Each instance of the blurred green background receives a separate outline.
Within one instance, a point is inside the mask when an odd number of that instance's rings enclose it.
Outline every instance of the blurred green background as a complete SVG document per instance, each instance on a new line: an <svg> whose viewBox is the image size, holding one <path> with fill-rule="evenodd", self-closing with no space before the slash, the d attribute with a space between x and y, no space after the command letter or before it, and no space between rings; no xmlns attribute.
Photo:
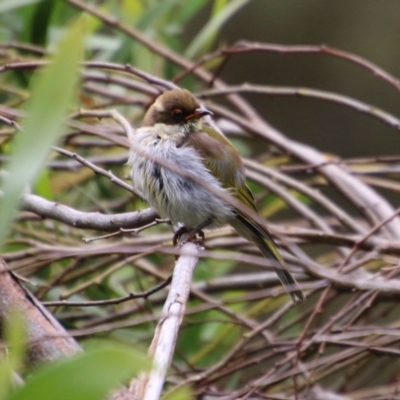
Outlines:
<svg viewBox="0 0 400 400"><path fill-rule="evenodd" d="M288 45L328 45L364 58L395 76L400 75L400 51L398 47L400 2L392 0L300 0L192 0L81 1L81 5L95 5L95 10L120 22L180 56L196 61L212 50L228 47L241 40ZM82 237L94 236L102 232L86 232L55 221L35 219L25 215L15 225L6 247L6 261L39 286L31 288L40 300L55 300L64 295L67 300L104 300L151 288L171 272L176 258L160 253L125 262L126 253L119 252L122 246L139 255L146 240L163 243L171 240L169 227L154 228L137 236L116 237L104 242L82 243ZM344 158L369 156L400 155L399 130L351 108L319 100L295 96L262 96L242 94L268 121L288 137ZM284 54L259 52L231 56L219 75L230 85L248 83L288 87L306 87L329 91L353 98L392 113L397 114L399 99L398 89L359 66L325 54ZM69 25L83 13L64 0L1 0L0 5L0 36L1 64L42 59L42 49L53 51ZM144 203L87 168L68 167L66 156L53 155L35 187L35 193L86 212L92 211L112 214L146 207ZM186 317L173 370L179 376L190 375L217 363L241 340L247 329L216 309L200 308L208 302L193 298L188 309L199 309ZM50 309L69 330L99 328L99 335L145 349L149 345L162 301L161 296L116 306L83 308L55 307ZM281 313L271 324L270 332L294 345L326 282L322 278L312 277L309 285L319 285L310 301L295 309L284 309L287 299L281 290L267 285L265 295L257 284L250 287L217 288L211 295L235 313L260 321ZM91 15L87 19L86 60L130 64L163 79L173 79L182 69L154 53L117 27L105 24ZM71 112L81 107L116 108L136 126L140 124L144 109L151 98L152 85L130 88L126 81L138 82L134 77L116 73L111 78L126 78L121 84L95 81L93 70L86 69L85 86ZM84 130L70 128L61 145L89 159L103 156L101 166L122 178L127 170L118 157L126 155L127 149L85 131L98 123L110 137L117 129L104 121L85 121ZM0 111L16 120L21 115L30 96L32 70L14 69L0 75ZM305 217L260 182L251 181L262 216L288 226L309 226ZM277 170L297 161L278 152L272 155L265 140L239 132L233 139L242 153L268 168ZM238 272L256 273L261 270L233 258L223 261L201 259L194 280L206 286L212 278L226 279ZM237 358L254 356L254 365L248 370L234 371L220 386L230 390L241 386L260 371L257 357L271 354L263 341L257 341L249 353L244 350ZM225 231L209 235L210 249L233 254L252 254L252 250ZM349 202L321 178L315 175L295 174L295 178L341 205ZM318 330L348 299L354 299L361 292L338 289L313 327ZM359 384L348 377L355 389L394 381L396 373L388 361L380 372L389 375L373 381L364 372ZM322 244L313 258L330 268L337 268L338 258L337 246ZM14 129L3 125L0 140L1 161L10 159ZM400 204L398 176L388 173L392 187L386 197L394 204ZM289 186L284 188L310 209L320 211L315 202ZM206 86L190 75L182 84L194 92ZM60 245L82 251L60 256L47 250ZM326 386L332 389L349 390L339 377L331 382L327 371ZM384 299L382 315L386 312L396 321L399 310ZM284 350L262 364L263 369L274 368L283 357ZM271 387L292 394L293 382L290 378ZM14 41L40 47L38 53L7 45ZM364 360L369 368L374 369L376 360L365 351ZM311 363L320 356L316 346L314 354L306 354L304 362ZM376 317L370 313L364 324L375 323ZM365 176L372 178L374 165L372 161ZM111 246L109 255L101 252L103 245ZM375 189L385 193L385 181ZM212 71L219 65L215 62L206 66ZM14 253L23 251L28 255L19 258ZM371 266L377 270L386 263L386 259L380 264ZM90 85L103 91L89 91ZM142 316L151 319L136 323ZM40 251L37 259L31 249ZM44 251L39 244L47 243ZM363 365L356 372L362 374Z"/></svg>

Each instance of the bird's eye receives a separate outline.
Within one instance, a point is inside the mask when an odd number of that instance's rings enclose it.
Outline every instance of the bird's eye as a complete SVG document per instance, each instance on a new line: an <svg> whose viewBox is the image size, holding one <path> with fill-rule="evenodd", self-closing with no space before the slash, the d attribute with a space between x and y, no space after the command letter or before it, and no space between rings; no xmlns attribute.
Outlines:
<svg viewBox="0 0 400 400"><path fill-rule="evenodd" d="M178 120L182 119L183 115L183 111L180 109L174 109L171 113L171 114L173 118Z"/></svg>

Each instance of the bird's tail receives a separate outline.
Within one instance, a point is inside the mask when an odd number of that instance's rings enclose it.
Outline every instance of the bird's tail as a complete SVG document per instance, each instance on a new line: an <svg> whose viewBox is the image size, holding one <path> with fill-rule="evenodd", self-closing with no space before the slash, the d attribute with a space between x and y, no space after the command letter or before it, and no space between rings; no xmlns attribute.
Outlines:
<svg viewBox="0 0 400 400"><path fill-rule="evenodd" d="M281 264L281 268L274 268L274 269L283 285L288 292L295 303L305 300L305 297L298 284L296 281L286 268L282 257L278 250L278 249L272 238L267 230L254 221L249 219L238 212L235 218L231 223L231 224L239 234L254 243L260 250L265 257L275 259Z"/></svg>

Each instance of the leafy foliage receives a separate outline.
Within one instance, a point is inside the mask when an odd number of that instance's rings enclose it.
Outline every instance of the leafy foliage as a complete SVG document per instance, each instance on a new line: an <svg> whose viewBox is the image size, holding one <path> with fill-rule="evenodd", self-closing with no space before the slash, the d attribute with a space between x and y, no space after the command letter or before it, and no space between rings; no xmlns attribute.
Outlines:
<svg viewBox="0 0 400 400"><path fill-rule="evenodd" d="M92 349L71 359L67 359L47 366L35 372L33 376L28 379L26 385L4 399L11 400L26 400L38 398L50 400L56 398L63 400L70 400L81 398L88 400L97 400L103 398L122 381L139 374L149 363L144 356L125 347L104 345L98 345L96 350Z"/></svg>

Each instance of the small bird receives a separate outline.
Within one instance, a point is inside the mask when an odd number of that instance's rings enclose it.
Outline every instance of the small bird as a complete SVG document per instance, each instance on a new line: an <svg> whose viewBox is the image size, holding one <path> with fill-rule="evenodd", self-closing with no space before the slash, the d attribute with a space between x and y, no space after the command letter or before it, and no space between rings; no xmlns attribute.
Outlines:
<svg viewBox="0 0 400 400"><path fill-rule="evenodd" d="M229 140L210 123L212 112L201 106L198 100L187 90L177 88L162 93L147 110L141 128L137 129L131 141L130 157L128 162L132 167L131 175L134 187L141 192L150 205L157 210L160 216L170 220L173 225L181 224L190 232L197 232L204 228L217 228L229 224L242 236L255 244L265 257L277 260L282 267L274 269L282 283L287 289L294 302L303 301L305 298L297 283L284 265L284 261L267 229L251 218L238 208L226 201L227 196L231 196L242 205L255 212L255 201L246 181L243 162L238 151ZM189 171L196 179L189 178L184 171ZM224 194L219 196L214 193Z"/></svg>

